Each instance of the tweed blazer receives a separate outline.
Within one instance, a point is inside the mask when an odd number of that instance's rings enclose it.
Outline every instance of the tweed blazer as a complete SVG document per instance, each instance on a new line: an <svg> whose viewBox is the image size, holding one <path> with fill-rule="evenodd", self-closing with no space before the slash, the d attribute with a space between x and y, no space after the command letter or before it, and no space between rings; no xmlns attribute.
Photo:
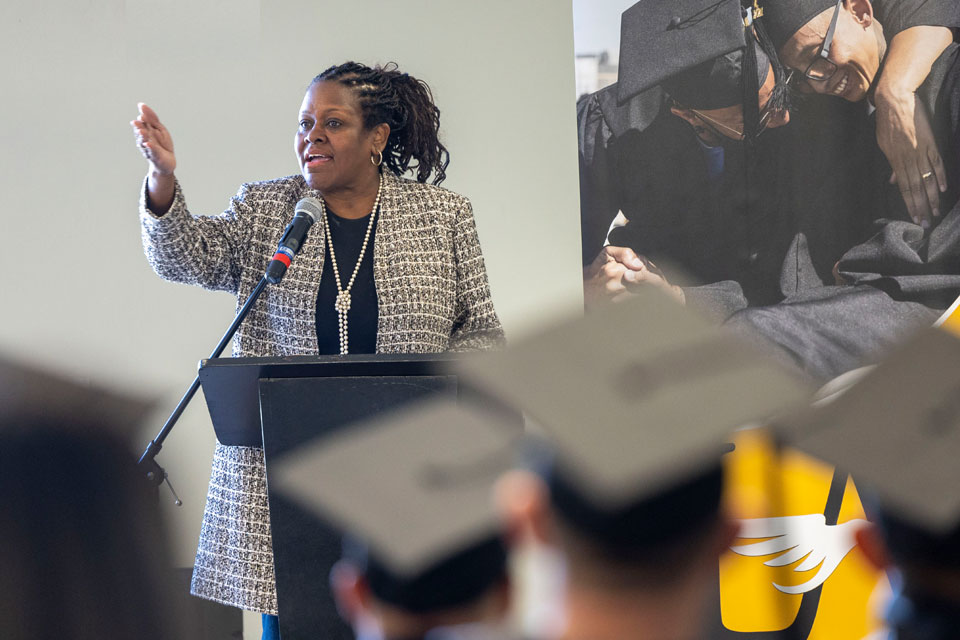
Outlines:
<svg viewBox="0 0 960 640"><path fill-rule="evenodd" d="M376 353L424 353L489 349L503 344L503 331L494 309L470 203L466 198L443 188L400 179L385 171L373 251L373 268L379 308ZM242 185L226 211L217 216L191 216L178 183L170 210L158 218L146 206L146 183L141 193L140 212L145 253L155 272L165 279L236 293L239 307L260 280L299 199L316 194L300 175ZM223 446L217 442L191 587L192 594L242 609L277 614L277 606L269 516L262 448ZM277 356L317 354L315 307L325 254L324 226L315 224L282 282L267 287L234 337L233 356Z"/></svg>

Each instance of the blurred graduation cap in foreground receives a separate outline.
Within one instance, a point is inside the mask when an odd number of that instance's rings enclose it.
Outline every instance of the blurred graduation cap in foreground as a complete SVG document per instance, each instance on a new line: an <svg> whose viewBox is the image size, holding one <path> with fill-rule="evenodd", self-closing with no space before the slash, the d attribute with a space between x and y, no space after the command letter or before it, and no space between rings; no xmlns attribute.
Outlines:
<svg viewBox="0 0 960 640"><path fill-rule="evenodd" d="M186 637L182 626L189 616L178 608L161 520L153 487L143 480L130 446L130 436L153 408L153 401L0 356L0 523L0 593L7 615L0 613L0 638L50 638L85 637L92 628L103 636L159 640Z"/></svg>
<svg viewBox="0 0 960 640"><path fill-rule="evenodd" d="M583 527L613 543L631 543L668 534L670 527L679 527L700 508L715 509L719 494L717 472L731 432L805 401L811 392L795 375L772 362L722 327L707 322L651 287L630 300L544 330L500 353L479 355L461 364L462 380L529 414L543 429L554 499L566 500L565 512Z"/></svg>
<svg viewBox="0 0 960 640"><path fill-rule="evenodd" d="M960 365L960 338L942 329L928 329L894 353L836 400L778 421L778 429L788 444L830 463L851 474L857 486L875 494L880 505L881 519L894 552L928 555L934 562L960 566Z"/></svg>
<svg viewBox="0 0 960 640"><path fill-rule="evenodd" d="M310 511L325 516L350 536L344 553L361 564L372 591L381 600L414 612L443 609L471 601L505 576L506 552L500 533L501 526L491 497L495 480L513 465L515 444L520 432L516 424L501 421L501 416L445 399L418 403L311 443L273 463L270 478L273 488Z"/></svg>
<svg viewBox="0 0 960 640"><path fill-rule="evenodd" d="M21 426L28 424L45 425L62 429L76 426L84 428L94 425L130 435L133 428L143 420L155 406L155 399L127 393L84 382L23 362L0 356L0 425Z"/></svg>

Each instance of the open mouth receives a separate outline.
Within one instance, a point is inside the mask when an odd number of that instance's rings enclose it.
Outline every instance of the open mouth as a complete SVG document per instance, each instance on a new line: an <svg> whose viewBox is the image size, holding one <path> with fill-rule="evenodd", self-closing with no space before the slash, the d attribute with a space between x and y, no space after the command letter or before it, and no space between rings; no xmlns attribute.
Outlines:
<svg viewBox="0 0 960 640"><path fill-rule="evenodd" d="M846 91L848 87L849 83L849 73L845 72L842 78L837 84L832 91L833 94L837 96L842 96Z"/></svg>
<svg viewBox="0 0 960 640"><path fill-rule="evenodd" d="M310 168L320 166L333 159L331 158L333 157L322 154L308 154L305 159L305 167Z"/></svg>

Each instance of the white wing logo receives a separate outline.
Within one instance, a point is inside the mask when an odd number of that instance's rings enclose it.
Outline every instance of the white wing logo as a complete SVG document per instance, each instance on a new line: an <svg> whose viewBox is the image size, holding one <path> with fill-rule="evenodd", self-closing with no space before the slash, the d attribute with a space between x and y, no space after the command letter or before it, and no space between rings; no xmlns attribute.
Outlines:
<svg viewBox="0 0 960 640"><path fill-rule="evenodd" d="M798 572L808 572L820 565L820 570L809 580L796 586L784 586L774 582L773 586L783 593L796 595L808 592L823 584L835 570L846 555L856 544L855 533L868 522L862 519L855 519L839 525L827 525L822 513L794 516L740 520L741 530L738 537L742 539L765 539L758 542L731 547L732 551L740 555L754 557L775 554L781 554L763 563L768 567L782 567L804 559L793 571Z"/></svg>

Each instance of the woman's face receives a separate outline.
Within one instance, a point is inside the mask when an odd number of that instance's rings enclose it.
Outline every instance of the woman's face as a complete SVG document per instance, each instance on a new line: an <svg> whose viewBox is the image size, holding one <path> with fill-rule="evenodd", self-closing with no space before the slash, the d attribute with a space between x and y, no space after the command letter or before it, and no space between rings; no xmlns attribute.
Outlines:
<svg viewBox="0 0 960 640"><path fill-rule="evenodd" d="M865 97L879 68L880 56L871 7L868 2L850 1L841 6L828 59L838 67L832 76L825 80L802 79L814 92L838 96L852 102L857 102ZM784 44L780 51L782 62L802 75L820 52L835 9L827 9L808 22Z"/></svg>
<svg viewBox="0 0 960 640"><path fill-rule="evenodd" d="M339 192L362 191L375 179L378 169L370 160L384 147L390 128L384 123L368 130L364 127L362 111L359 102L351 89L334 81L321 81L309 86L300 109L299 123L295 140L295 149L302 173L309 186L327 195Z"/></svg>

